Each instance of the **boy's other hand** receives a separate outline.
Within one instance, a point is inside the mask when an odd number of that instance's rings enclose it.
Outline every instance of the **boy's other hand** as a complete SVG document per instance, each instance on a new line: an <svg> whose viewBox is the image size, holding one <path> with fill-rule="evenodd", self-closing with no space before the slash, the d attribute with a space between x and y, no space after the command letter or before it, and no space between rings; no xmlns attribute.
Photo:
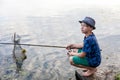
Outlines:
<svg viewBox="0 0 120 80"><path fill-rule="evenodd" d="M73 44L69 44L66 48L67 50L74 49L75 49L75 45Z"/></svg>
<svg viewBox="0 0 120 80"><path fill-rule="evenodd" d="M83 47L83 43L81 44L69 44L66 48L67 50L74 49L82 48Z"/></svg>
<svg viewBox="0 0 120 80"><path fill-rule="evenodd" d="M73 53L72 51L68 53L70 57L71 56L78 56L78 54L74 52Z"/></svg>

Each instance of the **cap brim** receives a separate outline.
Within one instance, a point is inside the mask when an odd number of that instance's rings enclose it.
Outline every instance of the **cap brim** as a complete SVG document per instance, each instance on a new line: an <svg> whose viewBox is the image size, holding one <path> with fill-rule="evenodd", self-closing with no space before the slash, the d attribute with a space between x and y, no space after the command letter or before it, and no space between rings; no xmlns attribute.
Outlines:
<svg viewBox="0 0 120 80"><path fill-rule="evenodd" d="M79 21L79 23L87 23L85 24L89 25L94 29L96 29L96 27L91 25L83 20L84 21Z"/></svg>
<svg viewBox="0 0 120 80"><path fill-rule="evenodd" d="M79 23L82 23L82 21L79 21Z"/></svg>
<svg viewBox="0 0 120 80"><path fill-rule="evenodd" d="M93 25L93 29L96 29L95 25L94 27Z"/></svg>

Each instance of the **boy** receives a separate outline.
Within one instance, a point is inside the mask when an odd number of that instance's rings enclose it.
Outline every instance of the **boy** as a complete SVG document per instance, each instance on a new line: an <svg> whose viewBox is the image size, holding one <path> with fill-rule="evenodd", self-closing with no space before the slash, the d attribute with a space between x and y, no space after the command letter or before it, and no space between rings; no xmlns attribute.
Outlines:
<svg viewBox="0 0 120 80"><path fill-rule="evenodd" d="M93 74L97 71L96 67L100 65L101 61L101 55L99 46L96 38L93 32L92 31L96 28L95 25L95 20L93 18L89 17L85 17L84 20L80 21L79 21L81 25L81 30L84 35L85 33L85 35L84 39L83 44L71 44L66 47L67 50L74 49L78 49L78 52L72 52L74 51L68 52L68 53L70 57L69 58L71 65L81 68L87 69L85 70L87 71L83 73L83 76L89 76Z"/></svg>

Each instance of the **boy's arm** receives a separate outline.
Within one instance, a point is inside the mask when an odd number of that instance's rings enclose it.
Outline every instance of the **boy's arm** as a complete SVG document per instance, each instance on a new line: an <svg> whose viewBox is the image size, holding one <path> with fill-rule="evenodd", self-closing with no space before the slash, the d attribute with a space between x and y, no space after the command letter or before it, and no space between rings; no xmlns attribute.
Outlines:
<svg viewBox="0 0 120 80"><path fill-rule="evenodd" d="M83 48L83 43L79 43L81 44L78 44L77 48Z"/></svg>
<svg viewBox="0 0 120 80"><path fill-rule="evenodd" d="M73 56L77 56L81 57L81 58L86 56L86 53L85 52L81 52L80 54L74 52L70 52L69 55Z"/></svg>
<svg viewBox="0 0 120 80"><path fill-rule="evenodd" d="M71 49L75 49L82 48L83 47L83 43L79 44L71 44L66 47L66 49L69 49L67 50Z"/></svg>

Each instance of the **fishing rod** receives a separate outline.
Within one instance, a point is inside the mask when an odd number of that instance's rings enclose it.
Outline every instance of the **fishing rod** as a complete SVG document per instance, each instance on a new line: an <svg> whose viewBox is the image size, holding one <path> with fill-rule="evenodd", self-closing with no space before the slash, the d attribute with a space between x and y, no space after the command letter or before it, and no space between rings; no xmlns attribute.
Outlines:
<svg viewBox="0 0 120 80"><path fill-rule="evenodd" d="M18 45L22 45L29 46L34 46L43 47L47 47L60 48L67 48L64 46L55 46L47 45L43 45L31 44L16 44ZM10 45L14 45L14 43L0 43L1 44ZM99 50L102 51L102 49Z"/></svg>
<svg viewBox="0 0 120 80"><path fill-rule="evenodd" d="M32 44L26 44L16 43L18 44L15 43L16 33L14 33L14 43L0 43L0 44L9 45L16 45L14 44L19 45L32 46L44 47L48 47L61 48L67 48L64 46L58 46L54 45L56 46L48 45L44 45ZM102 51L102 49L99 50Z"/></svg>
<svg viewBox="0 0 120 80"><path fill-rule="evenodd" d="M47 45L43 45L31 44L18 44L16 45L20 45L31 46L35 46L44 47L48 47L61 48L67 48L64 46L57 46ZM0 44L9 45L14 45L14 43L0 43Z"/></svg>
<svg viewBox="0 0 120 80"><path fill-rule="evenodd" d="M48 47L61 48L67 48L64 46L57 46L47 45L43 45L31 44L16 44L18 45L22 45L29 46L33 46L44 47ZM16 45L13 43L0 43L0 44L9 45ZM102 49L99 50L102 51Z"/></svg>
<svg viewBox="0 0 120 80"><path fill-rule="evenodd" d="M14 43L0 43L1 44L8 45L19 45L32 46L44 47L48 47L61 48L67 48L64 46L56 46L48 45L44 45L32 44L24 44L18 43L16 44L16 40L17 36L19 41L20 40L20 36L15 34L17 33L15 32L13 37L14 41L13 39Z"/></svg>

